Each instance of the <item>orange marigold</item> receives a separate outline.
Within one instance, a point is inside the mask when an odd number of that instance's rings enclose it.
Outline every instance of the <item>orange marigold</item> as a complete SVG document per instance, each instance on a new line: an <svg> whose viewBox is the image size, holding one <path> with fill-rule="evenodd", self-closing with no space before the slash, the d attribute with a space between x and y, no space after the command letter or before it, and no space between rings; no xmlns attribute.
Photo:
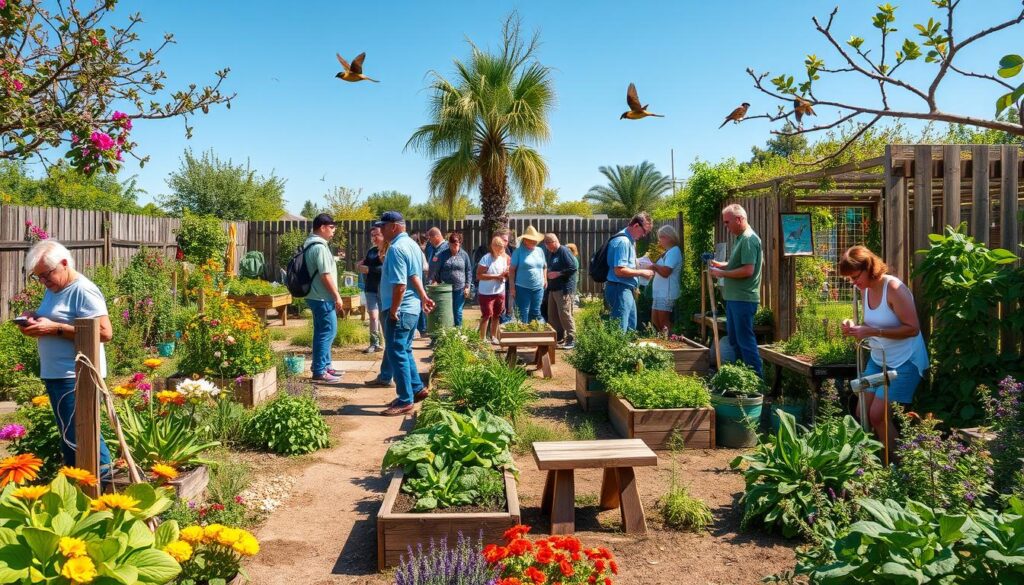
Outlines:
<svg viewBox="0 0 1024 585"><path fill-rule="evenodd" d="M162 464L154 464L150 470L155 477L168 481L172 480L178 477L179 473L173 466Z"/></svg>
<svg viewBox="0 0 1024 585"><path fill-rule="evenodd" d="M98 478L88 471L81 468L64 466L60 469L59 473L69 479L77 482L78 484L88 486L96 486L98 482Z"/></svg>
<svg viewBox="0 0 1024 585"><path fill-rule="evenodd" d="M503 535L504 539L509 542L521 538L530 531L531 526L519 524L512 527L505 531Z"/></svg>
<svg viewBox="0 0 1024 585"><path fill-rule="evenodd" d="M165 390L157 393L156 397L161 404L169 404L182 405L185 401L184 395L179 392L171 390Z"/></svg>
<svg viewBox="0 0 1024 585"><path fill-rule="evenodd" d="M536 585L541 585L547 582L547 576L542 572L536 568L531 566L527 568L524 572L524 576L528 578Z"/></svg>
<svg viewBox="0 0 1024 585"><path fill-rule="evenodd" d="M18 484L35 479L43 463L41 459L30 453L25 453L6 458L0 461L0 488L10 483Z"/></svg>
<svg viewBox="0 0 1024 585"><path fill-rule="evenodd" d="M488 544L483 551L483 556L488 563L496 563L504 559L508 556L508 551L505 547L501 547L493 544Z"/></svg>
<svg viewBox="0 0 1024 585"><path fill-rule="evenodd" d="M513 577L508 577L501 580L497 585L523 585L520 579Z"/></svg>

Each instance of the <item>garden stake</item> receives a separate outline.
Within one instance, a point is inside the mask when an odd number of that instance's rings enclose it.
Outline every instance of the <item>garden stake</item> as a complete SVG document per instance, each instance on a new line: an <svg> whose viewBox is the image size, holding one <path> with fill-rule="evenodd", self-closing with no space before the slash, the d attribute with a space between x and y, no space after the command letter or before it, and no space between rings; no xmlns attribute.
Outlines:
<svg viewBox="0 0 1024 585"><path fill-rule="evenodd" d="M714 284L710 272L710 261L713 257L713 253L707 252L700 256L705 263L705 267L703 271L706 277L706 286L708 293L708 297L711 308L712 316L712 330L715 349L716 368L721 369L721 351L718 330L717 311L714 293ZM707 316L702 315L702 320ZM702 294L702 305L704 300Z"/></svg>

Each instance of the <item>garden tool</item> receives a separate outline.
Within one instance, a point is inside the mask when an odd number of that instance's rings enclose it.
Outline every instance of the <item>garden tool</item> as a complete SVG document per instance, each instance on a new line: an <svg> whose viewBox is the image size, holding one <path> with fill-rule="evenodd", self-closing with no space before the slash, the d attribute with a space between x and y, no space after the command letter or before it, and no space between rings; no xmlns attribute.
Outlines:
<svg viewBox="0 0 1024 585"><path fill-rule="evenodd" d="M718 331L717 312L714 291L714 283L710 274L710 262L714 257L713 252L706 252L701 255L702 262L704 263L704 275L702 288L706 288L708 292L712 316L712 331L714 343L716 364L717 368L721 369L721 350ZM702 297L702 307L705 306L703 295ZM702 320L706 318L702 313Z"/></svg>
<svg viewBox="0 0 1024 585"><path fill-rule="evenodd" d="M729 121L733 121L735 123L739 123L746 115L750 104L745 102L730 113L719 127L719 130L726 125Z"/></svg>
<svg viewBox="0 0 1024 585"><path fill-rule="evenodd" d="M885 352L882 348L882 372L868 376L863 375L862 349L870 349L870 342L867 338L856 342L857 357L856 361L857 371L857 378L849 382L851 391L858 394L858 413L862 428L867 432L870 426L866 403L862 394L872 392L873 388L882 387L884 404L888 405L888 393L890 382L898 376L897 371L887 369ZM889 423L889 409L885 407L882 433L883 439L883 462L887 467L889 463L888 431Z"/></svg>
<svg viewBox="0 0 1024 585"><path fill-rule="evenodd" d="M366 53L361 53L349 64L340 54L336 53L337 58L344 70L335 75L338 78L350 82L356 82L364 80L379 82L378 80L372 79L364 75L362 71L362 66L365 59Z"/></svg>
<svg viewBox="0 0 1024 585"><path fill-rule="evenodd" d="M634 83L630 83L627 92L627 105L631 109L621 115L620 119L638 120L648 116L659 117L665 117L662 115L654 114L647 111L649 105L641 105Z"/></svg>

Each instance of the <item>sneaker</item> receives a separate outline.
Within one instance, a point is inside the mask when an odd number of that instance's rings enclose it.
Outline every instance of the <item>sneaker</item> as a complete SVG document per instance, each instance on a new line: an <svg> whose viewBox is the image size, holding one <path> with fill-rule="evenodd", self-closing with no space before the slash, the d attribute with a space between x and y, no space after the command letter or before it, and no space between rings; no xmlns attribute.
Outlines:
<svg viewBox="0 0 1024 585"><path fill-rule="evenodd" d="M373 353L379 350L376 345L370 345L369 347L365 349L362 353L367 354Z"/></svg>
<svg viewBox="0 0 1024 585"><path fill-rule="evenodd" d="M408 404L406 405L397 405L391 406L380 413L383 416L402 416L415 410L415 404Z"/></svg>
<svg viewBox="0 0 1024 585"><path fill-rule="evenodd" d="M570 341L560 346L559 347L564 350L570 350L574 349L575 345L574 341Z"/></svg>
<svg viewBox="0 0 1024 585"><path fill-rule="evenodd" d="M375 353L379 353L384 351L382 346L373 346L373 352Z"/></svg>
<svg viewBox="0 0 1024 585"><path fill-rule="evenodd" d="M338 370L334 370L336 369L328 367L325 371L327 373L333 376L339 376L339 377L345 372Z"/></svg>
<svg viewBox="0 0 1024 585"><path fill-rule="evenodd" d="M364 382L364 386L371 387L392 387L394 386L393 382L389 381L382 380L378 377Z"/></svg>
<svg viewBox="0 0 1024 585"><path fill-rule="evenodd" d="M337 375L326 372L320 376L314 376L312 379L314 382L322 384L337 384L341 382L341 378Z"/></svg>

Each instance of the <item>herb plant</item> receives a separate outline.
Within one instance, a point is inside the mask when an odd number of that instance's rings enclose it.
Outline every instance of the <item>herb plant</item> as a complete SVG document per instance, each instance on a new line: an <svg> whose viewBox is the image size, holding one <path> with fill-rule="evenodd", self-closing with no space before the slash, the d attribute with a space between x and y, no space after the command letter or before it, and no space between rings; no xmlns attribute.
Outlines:
<svg viewBox="0 0 1024 585"><path fill-rule="evenodd" d="M764 382L752 368L741 363L733 363L731 364L723 364L716 374L711 378L709 384L713 392L727 396L756 396L761 395L767 390Z"/></svg>
<svg viewBox="0 0 1024 585"><path fill-rule="evenodd" d="M977 389L986 410L986 423L996 436L988 445L993 459L994 479L996 487L1000 492L1024 495L1024 475L1021 470L1021 459L1024 455L1024 390L1024 383L1018 381L1010 375L999 382L994 397L989 387L982 385Z"/></svg>
<svg viewBox="0 0 1024 585"><path fill-rule="evenodd" d="M620 348L614 353L605 354L604 358L599 362L597 376L599 380L606 384L613 377L619 374L629 372L634 373L646 370L668 370L672 368L673 359L670 353L656 344L640 343L628 343Z"/></svg>
<svg viewBox="0 0 1024 585"><path fill-rule="evenodd" d="M245 422L243 436L246 443L254 447L283 455L298 455L310 453L329 446L329 429L315 401L307 396L292 396L287 393L282 393L262 406Z"/></svg>
<svg viewBox="0 0 1024 585"><path fill-rule="evenodd" d="M536 320L525 323L514 320L501 325L501 330L507 332L542 332L553 331L544 321Z"/></svg>
<svg viewBox="0 0 1024 585"><path fill-rule="evenodd" d="M415 552L409 547L408 554L401 557L400 563L395 573L395 585L486 585L498 582L498 568L489 565L482 556L483 540L482 534L476 542L460 533L455 548L449 548L446 538L436 542L432 539L429 548L425 550L421 543Z"/></svg>
<svg viewBox="0 0 1024 585"><path fill-rule="evenodd" d="M703 380L695 376L682 376L671 370L645 370L638 373L621 373L607 380L607 388L609 392L630 402L636 409L698 408L710 406L710 394Z"/></svg>
<svg viewBox="0 0 1024 585"><path fill-rule="evenodd" d="M244 296L270 296L288 293L287 289L282 284L272 283L261 279L241 278L229 280L226 287L229 295Z"/></svg>
<svg viewBox="0 0 1024 585"><path fill-rule="evenodd" d="M493 414L511 419L520 416L527 405L535 399L535 393L531 385L527 382L529 375L525 369L519 366L510 366L506 362L492 358L480 363L454 368L442 374L439 385L448 391L457 408L464 411L482 408Z"/></svg>
<svg viewBox="0 0 1024 585"><path fill-rule="evenodd" d="M620 327L603 320L597 318L587 324L581 323L577 336L574 349L566 355L565 360L578 371L593 375L598 374L599 364L608 357L616 354L629 343L629 337Z"/></svg>

